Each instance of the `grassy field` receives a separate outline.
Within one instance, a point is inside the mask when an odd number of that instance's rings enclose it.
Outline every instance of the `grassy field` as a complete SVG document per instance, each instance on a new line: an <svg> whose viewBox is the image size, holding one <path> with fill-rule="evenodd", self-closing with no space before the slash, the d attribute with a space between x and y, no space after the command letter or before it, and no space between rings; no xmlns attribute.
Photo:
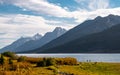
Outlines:
<svg viewBox="0 0 120 75"><path fill-rule="evenodd" d="M66 75L68 74L69 75L120 75L120 63L99 63L87 62L89 63L82 62L84 63L80 63L79 65L58 65L54 66L40 67L36 67L36 65L34 64L29 64L32 66L28 67L30 66L26 66L26 68L22 68L18 70L14 71L2 71L1 70L0 75L29 75L27 74L32 75L64 75L60 73L66 73ZM17 64L19 64L18 62Z"/></svg>
<svg viewBox="0 0 120 75"><path fill-rule="evenodd" d="M48 69L51 68L51 66L47 67L36 67L32 68L33 74L30 75L54 75L52 74L59 75L63 75L61 74L60 74L54 73L54 68L58 69L56 70L60 73L60 72L72 75L120 75L120 63L89 63L91 62L87 63L83 62L85 63L81 63L78 65L62 65L56 68L56 67L54 66L52 66L53 69Z"/></svg>
<svg viewBox="0 0 120 75"><path fill-rule="evenodd" d="M75 60L77 59L73 58L52 58L48 59L38 58L22 57L18 57L15 55L7 55L3 54L3 57L0 57L0 75L120 75L120 63L113 63L97 62L79 62ZM18 58L13 58L16 57ZM4 62L3 60L4 58ZM54 59L54 61L52 60ZM51 65L48 65L49 64Z"/></svg>
<svg viewBox="0 0 120 75"><path fill-rule="evenodd" d="M92 64L94 63L83 63L79 65L74 66L76 65L71 66L73 65L62 65L56 68L56 66L41 67L37 67L33 66L32 68L28 69L22 69L18 71L1 71L0 75L29 75L27 74L32 75L64 75L60 73L64 73L65 74L66 72L66 75L68 74L69 75L120 75L120 63L98 63L95 65ZM58 73L53 70L57 69Z"/></svg>

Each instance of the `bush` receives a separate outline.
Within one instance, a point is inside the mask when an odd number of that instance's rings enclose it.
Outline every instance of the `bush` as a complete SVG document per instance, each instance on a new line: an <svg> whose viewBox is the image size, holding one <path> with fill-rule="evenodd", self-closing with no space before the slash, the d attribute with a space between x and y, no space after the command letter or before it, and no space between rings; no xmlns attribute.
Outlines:
<svg viewBox="0 0 120 75"><path fill-rule="evenodd" d="M44 66L49 66L56 65L56 62L54 58L43 58L43 60L37 63L37 66L46 67Z"/></svg>
<svg viewBox="0 0 120 75"><path fill-rule="evenodd" d="M57 65L55 64L60 65L76 65L77 63L77 59L75 58L67 57L65 58L43 58L43 60L38 62L37 65L38 66L43 66L41 67L46 66L48 66Z"/></svg>
<svg viewBox="0 0 120 75"><path fill-rule="evenodd" d="M37 64L38 67L45 67L46 65L46 61L39 61Z"/></svg>
<svg viewBox="0 0 120 75"><path fill-rule="evenodd" d="M5 59L3 55L1 55L0 60L0 64L4 65L3 64L5 63Z"/></svg>
<svg viewBox="0 0 120 75"><path fill-rule="evenodd" d="M28 62L34 64L39 63L37 62L43 61L43 58L38 58L30 57L26 57L26 62Z"/></svg>
<svg viewBox="0 0 120 75"><path fill-rule="evenodd" d="M20 62L22 62L26 60L26 56L20 56L17 61Z"/></svg>
<svg viewBox="0 0 120 75"><path fill-rule="evenodd" d="M77 63L77 59L75 58L68 57L64 58L56 58L56 64L59 65L76 65Z"/></svg>
<svg viewBox="0 0 120 75"><path fill-rule="evenodd" d="M54 58L47 58L46 62L46 66L56 65L56 62Z"/></svg>
<svg viewBox="0 0 120 75"><path fill-rule="evenodd" d="M12 59L17 59L18 57L15 53L11 52L7 51L9 52L5 52L0 55L2 55L8 57L10 57Z"/></svg>

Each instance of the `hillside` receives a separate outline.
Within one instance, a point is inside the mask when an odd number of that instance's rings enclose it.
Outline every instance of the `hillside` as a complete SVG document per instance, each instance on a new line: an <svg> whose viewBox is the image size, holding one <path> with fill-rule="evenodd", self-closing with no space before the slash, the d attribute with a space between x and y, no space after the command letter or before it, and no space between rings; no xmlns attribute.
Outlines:
<svg viewBox="0 0 120 75"><path fill-rule="evenodd" d="M42 52L51 53L120 53L120 38L119 40L120 36L120 24L114 26L113 27L103 31L103 32L98 33L86 36L72 41L64 44L65 45L58 46L44 51Z"/></svg>

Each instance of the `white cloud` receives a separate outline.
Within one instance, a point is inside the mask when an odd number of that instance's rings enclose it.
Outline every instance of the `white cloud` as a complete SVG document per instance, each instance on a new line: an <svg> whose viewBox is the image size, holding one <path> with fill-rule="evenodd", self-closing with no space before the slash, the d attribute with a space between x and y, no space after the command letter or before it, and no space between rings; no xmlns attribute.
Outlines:
<svg viewBox="0 0 120 75"><path fill-rule="evenodd" d="M61 21L47 20L40 16L25 15L20 14L14 15L4 15L3 13L3 16L0 16L0 30L1 32L5 31L6 33L6 31L10 32L14 32L13 29L14 31L15 29L15 33L29 32L26 34L32 33L28 31L30 31L35 32L33 33L39 32L43 34L47 32L48 31L50 31L54 29L57 25L49 25L49 23L63 23Z"/></svg>
<svg viewBox="0 0 120 75"><path fill-rule="evenodd" d="M116 15L120 15L119 11L120 13L120 7L116 8L112 8L106 9L100 9L93 11L86 11L82 12L78 11L73 12L74 15L75 13L74 17L76 18L76 22L82 22L87 19L93 19L98 16L102 16L102 17L106 16L110 14Z"/></svg>
<svg viewBox="0 0 120 75"><path fill-rule="evenodd" d="M52 16L62 17L66 17L69 12L65 9L68 7L63 8L59 6L52 3L50 3L45 0L2 0L1 3L7 3L15 5L21 8L33 11L37 13L38 13L42 14L40 13L45 14Z"/></svg>
<svg viewBox="0 0 120 75"><path fill-rule="evenodd" d="M52 3L50 3L46 0L0 0L0 3L6 3L15 5L22 8L22 9L29 10L42 14L50 15L51 16L58 17L73 18L77 21L76 22L80 23L87 19L92 19L99 15L102 16L110 14L119 14L119 12L118 12L120 9L120 8L108 8L110 7L109 4L109 0L103 0L105 1L101 0L75 0L76 2L81 3L85 3L89 4L84 6L88 6L89 9L93 11L88 11L84 9L80 9L75 11L68 11L70 10L66 7L63 8L58 5L56 5ZM17 24L21 23L20 24L24 23L22 24L26 24L28 23L33 24L38 22L39 23L38 21L41 20L42 23L39 24L44 24L45 22L45 20L39 17L40 18L32 16L20 15L22 16L18 15L18 17L13 17L10 22L12 22ZM49 23L52 22L54 21L49 21ZM35 18L36 19L31 19L31 18ZM23 21L25 22L20 22ZM56 22L55 20L54 23ZM4 22L4 19L3 20Z"/></svg>
<svg viewBox="0 0 120 75"><path fill-rule="evenodd" d="M100 9L104 9L109 8L109 0L103 0L105 1L101 0L91 0L89 6L90 9L93 10Z"/></svg>
<svg viewBox="0 0 120 75"><path fill-rule="evenodd" d="M83 6L81 7L86 7L87 9L92 10L105 9L110 7L109 0L74 0L79 4Z"/></svg>
<svg viewBox="0 0 120 75"><path fill-rule="evenodd" d="M64 18L62 17L69 18L73 18L77 20L75 21L80 23L87 19L95 18L96 16L101 15L101 16L105 14L106 15L110 14L112 13L108 12L113 10L113 8L110 8L109 4L109 0L103 0L105 1L101 0L74 0L79 3L83 3L87 4L84 6L88 6L88 8L92 11L84 10L86 9L81 9L74 11L68 11L70 10L66 7L63 8L58 5L51 3L50 3L46 0L9 0L11 1L7 0L2 0L3 2L1 3L9 3L17 6L22 8L23 9L30 10L37 13L42 14L44 14L55 17L60 17ZM119 13L115 11L118 11L119 9L118 9L113 12ZM108 10L107 11L107 12L104 11ZM103 12L104 14L102 14ZM30 22L29 20L28 22ZM98 12L99 11L101 12Z"/></svg>

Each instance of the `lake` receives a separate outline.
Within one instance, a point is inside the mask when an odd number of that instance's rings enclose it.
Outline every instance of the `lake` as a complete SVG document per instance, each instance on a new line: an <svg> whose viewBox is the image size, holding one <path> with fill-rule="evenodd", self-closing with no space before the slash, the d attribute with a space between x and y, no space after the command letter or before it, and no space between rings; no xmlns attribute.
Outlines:
<svg viewBox="0 0 120 75"><path fill-rule="evenodd" d="M84 61L90 60L92 62L120 62L120 54L17 54L18 56L22 56L35 57L72 57L77 58L77 60L81 62L86 62Z"/></svg>

